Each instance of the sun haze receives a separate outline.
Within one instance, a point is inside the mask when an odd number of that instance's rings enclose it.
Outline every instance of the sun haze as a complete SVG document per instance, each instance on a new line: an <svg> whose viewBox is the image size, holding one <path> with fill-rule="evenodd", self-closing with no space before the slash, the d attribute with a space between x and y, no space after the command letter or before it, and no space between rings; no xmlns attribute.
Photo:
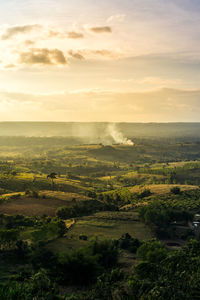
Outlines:
<svg viewBox="0 0 200 300"><path fill-rule="evenodd" d="M50 0L42 1L9 0L1 1L0 20L0 121L96 121L129 122L184 122L199 121L199 110L200 88L199 84L200 72L199 64L200 60L200 33L199 29L200 3L194 0L170 0L166 1L150 0L99 1L89 0L60 1Z"/></svg>

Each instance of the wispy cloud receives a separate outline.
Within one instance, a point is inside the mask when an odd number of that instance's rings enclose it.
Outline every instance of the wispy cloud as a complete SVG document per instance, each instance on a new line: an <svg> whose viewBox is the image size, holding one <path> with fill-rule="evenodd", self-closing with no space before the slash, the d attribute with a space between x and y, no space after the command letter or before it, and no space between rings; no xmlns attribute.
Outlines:
<svg viewBox="0 0 200 300"><path fill-rule="evenodd" d="M90 27L89 30L94 33L99 34L106 33L110 33L112 32L112 28L109 26L103 26L99 27Z"/></svg>
<svg viewBox="0 0 200 300"><path fill-rule="evenodd" d="M6 40L12 38L17 35L21 34L25 34L31 32L29 31L38 30L42 29L42 26L38 24L34 24L32 25L16 26L14 26L7 28L3 34L2 34L1 38L2 40Z"/></svg>
<svg viewBox="0 0 200 300"><path fill-rule="evenodd" d="M119 57L119 53L118 55L116 52L104 49L99 49L101 50L93 50L90 52L96 55L101 55L99 56L114 58Z"/></svg>
<svg viewBox="0 0 200 300"><path fill-rule="evenodd" d="M85 35L81 32L75 30L69 31L64 30L60 29L52 29L51 27L47 26L43 26L39 24L25 24L27 25L19 26L13 26L6 28L2 28L1 40L9 40L15 37L20 35L25 37L26 39L25 43L28 46L36 40L46 40L58 38L61 39L83 39ZM32 32L36 34L32 36ZM29 39L31 38L32 40Z"/></svg>
<svg viewBox="0 0 200 300"><path fill-rule="evenodd" d="M81 60L85 59L89 60L92 59L98 60L96 59L114 59L119 58L121 54L110 50L104 49L81 49L79 50L74 51L72 50L68 51L68 54L74 58Z"/></svg>
<svg viewBox="0 0 200 300"><path fill-rule="evenodd" d="M83 33L74 31L67 32L63 31L58 31L50 29L48 32L48 38L56 38L67 39L65 38L72 39L80 39L84 38L84 37Z"/></svg>
<svg viewBox="0 0 200 300"><path fill-rule="evenodd" d="M79 60L84 60L85 58L80 52L76 52L71 50L67 52L69 53L68 54L72 57Z"/></svg>
<svg viewBox="0 0 200 300"><path fill-rule="evenodd" d="M72 32L68 32L67 37L70 39L80 39L84 37L84 35L82 33L74 31L70 31Z"/></svg>

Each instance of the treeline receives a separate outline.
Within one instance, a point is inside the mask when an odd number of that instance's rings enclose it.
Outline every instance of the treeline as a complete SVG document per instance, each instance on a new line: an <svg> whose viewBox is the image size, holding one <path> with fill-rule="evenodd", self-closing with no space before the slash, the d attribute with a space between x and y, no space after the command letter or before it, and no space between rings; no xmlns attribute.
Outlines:
<svg viewBox="0 0 200 300"><path fill-rule="evenodd" d="M188 210L172 208L171 207L167 208L156 203L148 206L144 206L139 209L139 216L142 221L150 225L154 233L160 238L169 238L171 234L170 233L171 230L170 225L174 225L179 224L187 226L189 221L192 222L194 218L194 213L188 211Z"/></svg>
<svg viewBox="0 0 200 300"><path fill-rule="evenodd" d="M55 238L62 237L66 233L67 229L65 224L62 220L55 217L54 218L48 217L42 217L44 218L36 217L29 217L21 215L5 215L1 214L0 217L0 248L10 250L17 249L19 245L23 244L23 234L26 230L30 230L30 238L32 242L37 243L40 241L46 242Z"/></svg>
<svg viewBox="0 0 200 300"><path fill-rule="evenodd" d="M190 190L181 191L179 192L176 186L176 193L174 189L171 189L171 193L169 195L169 193L161 195L152 195L151 199L149 199L148 204L150 205L154 205L155 203L159 206L163 207L164 208L170 208L180 210L185 210L190 212L194 212L194 211L198 212L200 207L200 189L198 188Z"/></svg>
<svg viewBox="0 0 200 300"><path fill-rule="evenodd" d="M36 151L37 149L38 151L38 147L51 147L52 149L52 145L56 145L56 147L70 145L77 145L81 143L82 139L81 138L71 137L58 137L54 136L48 137L37 137L13 136L0 136L0 146L15 147L22 147L20 148L28 147L37 147ZM36 149L32 148L33 152Z"/></svg>
<svg viewBox="0 0 200 300"><path fill-rule="evenodd" d="M94 198L91 200L87 200L76 202L73 205L60 207L56 211L56 215L58 218L65 219L78 217L92 214L101 211L119 211L120 207L126 204L140 200L151 195L151 191L148 189L143 190L141 193L132 193L127 189L120 189L122 190L113 191L102 193L97 194L93 192L87 192L89 197Z"/></svg>
<svg viewBox="0 0 200 300"><path fill-rule="evenodd" d="M200 183L199 177L200 171L200 161L193 163L186 163L182 166L168 167L168 165L164 165L163 167L157 168L151 168L149 165L138 169L138 173L141 174L161 175L164 177L159 179L160 182L171 184L175 183L184 184L188 184L199 185ZM154 175L154 182L158 181Z"/></svg>
<svg viewBox="0 0 200 300"><path fill-rule="evenodd" d="M150 189L146 188L144 189L140 192L132 192L127 188L123 188L121 189L115 190L97 194L97 199L105 202L117 204L119 207L124 205L126 204L133 203L137 202L146 197L148 197L152 195Z"/></svg>
<svg viewBox="0 0 200 300"><path fill-rule="evenodd" d="M114 211L118 210L118 205L112 202L106 202L95 200L88 200L84 201L81 201L77 202L70 206L66 206L60 207L56 210L56 215L58 218L65 219L78 217L92 214L93 213L100 211Z"/></svg>
<svg viewBox="0 0 200 300"><path fill-rule="evenodd" d="M139 209L139 216L144 222L148 223L152 223L158 226L165 227L167 227L171 222L175 222L183 221L186 223L193 220L194 214L186 210L181 210L170 208L165 208L161 206L155 204L155 205L148 206L144 206Z"/></svg>
<svg viewBox="0 0 200 300"><path fill-rule="evenodd" d="M41 218L37 217L30 217L22 215L10 215L0 214L0 224L1 228L10 229L17 229L15 228L21 229L25 227L27 227L40 226L43 222L43 220Z"/></svg>

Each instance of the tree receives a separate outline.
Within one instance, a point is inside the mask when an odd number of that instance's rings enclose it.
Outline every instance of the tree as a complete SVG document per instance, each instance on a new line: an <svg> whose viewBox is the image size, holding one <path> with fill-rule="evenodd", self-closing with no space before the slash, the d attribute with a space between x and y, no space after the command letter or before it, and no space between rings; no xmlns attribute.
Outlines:
<svg viewBox="0 0 200 300"><path fill-rule="evenodd" d="M125 235L124 233L118 241L118 244L121 249L125 249L133 253L136 253L137 249L141 246L141 242L137 239L130 236L129 233L125 233Z"/></svg>
<svg viewBox="0 0 200 300"><path fill-rule="evenodd" d="M148 259L138 264L134 269L133 275L129 282L129 285L132 291L131 299L136 300L155 300L153 299L166 300L199 299L200 291L199 277L200 275L199 267L200 255L200 243L192 239L188 244L181 249L176 251L170 251L162 259L151 261ZM152 248L149 245L145 248ZM149 251L146 253L142 253L146 255ZM157 244L156 248L159 249ZM155 247L155 241L154 243L154 249Z"/></svg>
<svg viewBox="0 0 200 300"><path fill-rule="evenodd" d="M47 179L49 179L49 177L52 181L52 185L54 185L54 179L56 179L57 173L54 172L50 173L48 176L47 174Z"/></svg>
<svg viewBox="0 0 200 300"><path fill-rule="evenodd" d="M163 244L161 242L157 241L151 241L144 243L138 248L137 252L137 256L144 261L150 262L153 263L158 263L165 258L166 258L167 254L167 250Z"/></svg>

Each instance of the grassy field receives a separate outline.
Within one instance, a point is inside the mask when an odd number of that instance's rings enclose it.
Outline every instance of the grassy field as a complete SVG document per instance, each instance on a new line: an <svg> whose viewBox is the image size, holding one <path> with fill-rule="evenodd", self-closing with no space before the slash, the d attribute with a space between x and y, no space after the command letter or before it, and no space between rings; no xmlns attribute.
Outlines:
<svg viewBox="0 0 200 300"><path fill-rule="evenodd" d="M39 190L37 191L44 190L54 190L66 192L77 193L84 193L87 189L81 185L80 181L76 180L67 179L66 176L61 176L56 178L53 182L49 179L47 179L47 175L45 174L37 175L33 173L20 173L14 176L9 174L9 175L0 173L0 189L4 190L4 189L15 192L21 192L29 189L32 190Z"/></svg>
<svg viewBox="0 0 200 300"><path fill-rule="evenodd" d="M100 239L119 239L123 233L128 233L132 236L141 240L148 240L153 237L149 227L143 223L139 221L138 217L137 212L100 212L90 216L84 217L78 219L68 232L65 237L56 240L49 243L48 247L53 250L57 252L62 251L69 249L79 248L87 245L88 241L97 236ZM89 239L86 241L80 240L79 237L81 235L86 235Z"/></svg>
<svg viewBox="0 0 200 300"><path fill-rule="evenodd" d="M5 200L0 204L0 213L8 214L12 215L17 214L23 214L29 216L40 216L45 215L54 216L57 208L63 206L70 206L74 203L75 199L79 201L89 200L90 198L84 195L76 193L57 191L48 190L44 190L39 192L38 197L34 197L28 196L23 192L19 193L10 193L1 195L0 198ZM182 191L190 190L194 190L198 188L198 186L184 185L173 185L161 184L158 185L135 186L127 189L132 193L140 193L146 189L150 189L152 196L170 194L171 188L175 186L179 186ZM77 223L76 228L79 223L79 227L87 227L87 222ZM94 225L89 226L95 228L94 231L101 227L100 225L95 227ZM120 232L120 228L115 229ZM142 201L143 205L145 203Z"/></svg>
<svg viewBox="0 0 200 300"><path fill-rule="evenodd" d="M40 197L44 197L45 195L45 198L52 199L62 200L62 201L71 203L73 199L76 199L78 201L89 200L90 198L84 195L80 194L67 192L55 191L50 191L46 190L48 191L42 191L39 193Z"/></svg>
<svg viewBox="0 0 200 300"><path fill-rule="evenodd" d="M73 204L75 199L78 201L85 200L89 200L89 198L85 196L78 194L74 193L70 193L55 191L43 191L39 193L39 198L24 195L24 193L14 193L3 195L0 197L8 199L1 204L0 205L0 213L8 214L13 215L17 214L21 214L29 216L40 216L44 215L54 216L57 208L63 206L69 206ZM16 196L20 194L20 197Z"/></svg>
<svg viewBox="0 0 200 300"><path fill-rule="evenodd" d="M192 190L198 189L198 186L192 185L188 185L170 184L159 184L155 185L151 185L139 186L135 186L128 189L133 193L140 193L146 189L150 189L151 193L159 195L166 194L170 193L170 192L172 188L177 186L181 188L180 189L181 191Z"/></svg>

